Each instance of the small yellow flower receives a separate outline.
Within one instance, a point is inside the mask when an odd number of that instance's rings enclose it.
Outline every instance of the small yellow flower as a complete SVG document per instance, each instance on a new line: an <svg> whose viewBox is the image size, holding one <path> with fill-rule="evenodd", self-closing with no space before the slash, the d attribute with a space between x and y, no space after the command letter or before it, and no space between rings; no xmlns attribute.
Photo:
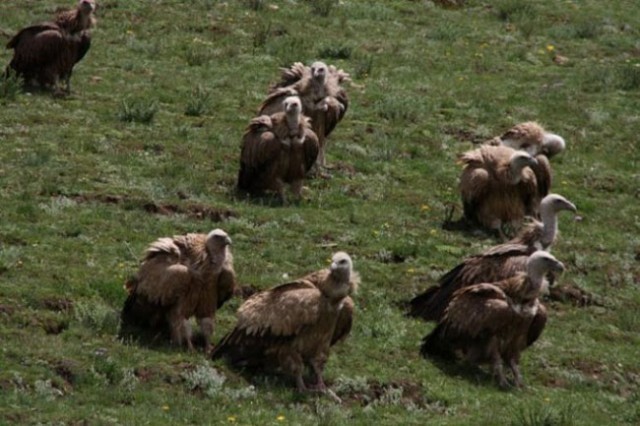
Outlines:
<svg viewBox="0 0 640 426"><path fill-rule="evenodd" d="M431 229L430 232L431 235L436 235L437 232L436 229Z"/></svg>
<svg viewBox="0 0 640 426"><path fill-rule="evenodd" d="M422 211L426 211L430 210L430 206L426 204L422 204L424 205L421 205L420 210Z"/></svg>
<svg viewBox="0 0 640 426"><path fill-rule="evenodd" d="M550 402L550 398L549 397L545 397L544 400L546 402Z"/></svg>
<svg viewBox="0 0 640 426"><path fill-rule="evenodd" d="M162 408L163 411L167 411L169 410L169 406L167 405L163 405Z"/></svg>
<svg viewBox="0 0 640 426"><path fill-rule="evenodd" d="M234 416L228 416L227 420L232 423L236 422L236 417Z"/></svg>
<svg viewBox="0 0 640 426"><path fill-rule="evenodd" d="M549 44L546 46L546 50L549 52L553 52L555 50L555 46L554 46L550 44Z"/></svg>
<svg viewBox="0 0 640 426"><path fill-rule="evenodd" d="M561 183L563 184L561 185L566 185L569 183L565 180L564 179Z"/></svg>
<svg viewBox="0 0 640 426"><path fill-rule="evenodd" d="M410 268L406 271L410 274L411 274L415 273L415 269L414 268Z"/></svg>
<svg viewBox="0 0 640 426"><path fill-rule="evenodd" d="M285 416L284 415L280 415L276 418L278 422L279 421L283 421L285 420Z"/></svg>

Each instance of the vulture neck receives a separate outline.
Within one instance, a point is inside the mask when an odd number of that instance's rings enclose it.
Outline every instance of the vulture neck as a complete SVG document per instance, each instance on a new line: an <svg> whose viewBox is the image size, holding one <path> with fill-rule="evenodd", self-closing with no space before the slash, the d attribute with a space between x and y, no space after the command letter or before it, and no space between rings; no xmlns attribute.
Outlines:
<svg viewBox="0 0 640 426"><path fill-rule="evenodd" d="M351 288L350 279L350 271L346 270L332 270L327 279L322 283L321 290L326 297L332 300L341 300L349 294Z"/></svg>
<svg viewBox="0 0 640 426"><path fill-rule="evenodd" d="M555 211L551 208L542 204L541 209L541 219L543 224L543 228L541 240L542 249L546 250L552 245L555 239L557 232L558 225L557 222L557 215Z"/></svg>
<svg viewBox="0 0 640 426"><path fill-rule="evenodd" d="M225 245L222 249L218 248L214 251L210 250L207 246L206 252L209 258L209 262L213 265L214 273L218 273L222 268L227 257L228 250Z"/></svg>
<svg viewBox="0 0 640 426"><path fill-rule="evenodd" d="M288 129L290 134L296 134L296 136L298 132L299 120L299 112L295 111L297 112L287 112L286 115L286 120Z"/></svg>
<svg viewBox="0 0 640 426"><path fill-rule="evenodd" d="M510 164L511 179L511 183L514 185L518 184L521 180L522 179L522 175L523 169L527 166L523 164L518 162L514 162Z"/></svg>

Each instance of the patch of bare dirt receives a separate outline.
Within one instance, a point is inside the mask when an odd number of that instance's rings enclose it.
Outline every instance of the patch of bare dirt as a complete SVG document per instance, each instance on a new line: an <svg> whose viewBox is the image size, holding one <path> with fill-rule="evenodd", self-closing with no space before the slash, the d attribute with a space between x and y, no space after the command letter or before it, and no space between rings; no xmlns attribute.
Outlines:
<svg viewBox="0 0 640 426"><path fill-rule="evenodd" d="M368 380L366 390L351 390L344 392L340 392L339 396L344 402L363 406L367 406L373 404L396 404L406 406L413 406L421 408L427 407L431 404L424 395L422 387L420 384L406 380L402 380L385 383L375 380Z"/></svg>
<svg viewBox="0 0 640 426"><path fill-rule="evenodd" d="M452 136L456 139L462 141L469 141L474 144L480 144L486 141L487 139L486 137L479 135L472 131L464 129L448 127L443 130L445 134Z"/></svg>
<svg viewBox="0 0 640 426"><path fill-rule="evenodd" d="M603 306L602 302L597 299L595 295L592 294L572 283L549 287L549 299L563 303L569 303L579 307L583 307L595 305L596 306Z"/></svg>
<svg viewBox="0 0 640 426"><path fill-rule="evenodd" d="M139 381L144 383L149 381L153 379L153 378L159 373L152 368L146 367L139 367L134 370L134 374L138 379Z"/></svg>
<svg viewBox="0 0 640 426"><path fill-rule="evenodd" d="M0 304L0 315L3 315L10 316L15 312L15 308L11 306L7 305L4 305Z"/></svg>
<svg viewBox="0 0 640 426"><path fill-rule="evenodd" d="M67 197L73 200L77 203L84 203L93 202L117 205L121 205L125 208L132 209L138 208L151 214L168 215L183 214L191 218L203 220L207 219L216 222L220 222L232 217L238 217L237 213L229 209L214 207L196 203L182 205L167 203L161 203L127 196L110 194L90 194L83 194L67 195ZM186 199L185 194L179 194L180 199ZM55 197L63 195L61 194L50 194Z"/></svg>
<svg viewBox="0 0 640 426"><path fill-rule="evenodd" d="M63 359L55 362L53 366L53 371L63 380L69 385L73 385L76 381L77 375L75 372L77 366L75 362L71 360L67 359Z"/></svg>
<svg viewBox="0 0 640 426"><path fill-rule="evenodd" d="M53 335L57 335L61 333L69 327L68 321L64 319L50 318L45 318L40 321L41 326L47 334Z"/></svg>
<svg viewBox="0 0 640 426"><path fill-rule="evenodd" d="M59 312L66 312L64 313L70 312L73 308L73 300L66 298L49 298L42 301L43 306L47 309L52 311Z"/></svg>

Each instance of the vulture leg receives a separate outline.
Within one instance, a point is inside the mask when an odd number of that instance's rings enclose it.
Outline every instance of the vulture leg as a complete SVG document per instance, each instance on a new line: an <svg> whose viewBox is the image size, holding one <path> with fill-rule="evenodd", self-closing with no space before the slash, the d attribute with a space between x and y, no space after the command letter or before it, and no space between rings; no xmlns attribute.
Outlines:
<svg viewBox="0 0 640 426"><path fill-rule="evenodd" d="M503 363L500 354L495 351L492 357L492 362L493 372L495 376L498 381L498 385L503 389L509 389L509 384L505 376L503 368Z"/></svg>
<svg viewBox="0 0 640 426"><path fill-rule="evenodd" d="M285 206L287 202L287 198L285 192L285 185L281 178L280 180L279 178L275 181L276 191L279 197L282 204Z"/></svg>
<svg viewBox="0 0 640 426"><path fill-rule="evenodd" d="M326 385L323 379L323 373L324 367L326 360L322 359L315 358L310 363L316 378L316 383L313 387L313 389L323 392L327 389Z"/></svg>
<svg viewBox="0 0 640 426"><path fill-rule="evenodd" d="M519 388L523 388L524 386L524 382L523 377L519 369L518 357L514 355L509 361L509 366L513 374L515 386Z"/></svg>
<svg viewBox="0 0 640 426"><path fill-rule="evenodd" d="M187 319L183 318L178 309L173 309L168 315L171 328L171 339L174 344L179 345L186 343L190 351L194 349L191 338L191 328L189 323Z"/></svg>
<svg viewBox="0 0 640 426"><path fill-rule="evenodd" d="M210 354L213 349L213 347L210 341L210 338L213 333L214 327L214 322L212 318L209 317L205 318L200 318L197 320L201 333L202 331L205 347L205 354Z"/></svg>
<svg viewBox="0 0 640 426"><path fill-rule="evenodd" d="M303 184L302 180L297 180L291 183L291 190L297 199L297 200L301 200L302 198L302 188Z"/></svg>

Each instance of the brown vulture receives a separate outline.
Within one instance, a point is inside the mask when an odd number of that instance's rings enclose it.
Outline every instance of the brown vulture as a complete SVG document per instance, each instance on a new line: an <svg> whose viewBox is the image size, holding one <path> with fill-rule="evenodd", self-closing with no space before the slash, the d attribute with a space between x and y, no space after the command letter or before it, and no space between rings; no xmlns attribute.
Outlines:
<svg viewBox="0 0 640 426"><path fill-rule="evenodd" d="M518 228L525 216L538 217L540 200L548 194L551 183L551 168L544 155L542 161L538 161L526 152L503 146L484 145L479 148L462 154L459 161L464 164L459 187L463 204L464 217L468 222L495 231L503 237L503 226L508 225L514 228Z"/></svg>
<svg viewBox="0 0 640 426"><path fill-rule="evenodd" d="M537 250L549 250L554 241L557 234L557 214L564 210L576 212L576 206L558 194L550 194L541 201L541 221L534 220L520 231L518 235L510 241L490 248L482 253L468 257L461 263L452 269L440 278L437 285L432 286L409 302L409 316L422 318L427 321L439 321L456 290L483 282L491 282L503 280L519 272L525 272L528 257Z"/></svg>
<svg viewBox="0 0 640 426"><path fill-rule="evenodd" d="M318 154L318 138L311 129L308 118L302 114L301 101L297 96L289 96L283 101L280 112L269 115L263 115L252 119L243 137L238 180L238 189L254 195L260 194L265 191L276 191L284 204L286 200L285 191L285 183L290 184L292 191L297 198L301 198L302 182L307 172L313 165Z"/></svg>
<svg viewBox="0 0 640 426"><path fill-rule="evenodd" d="M65 82L64 92L71 93L70 80L74 65L82 59L90 48L91 40L90 28L94 25L95 20L93 14L95 7L94 0L80 0L77 7L72 10L64 11L58 14L54 21L33 25L20 30L8 43L6 47L14 50L14 55L6 71L6 76L12 71L22 78L27 85L37 84L43 87L51 89L56 93L60 93L59 82Z"/></svg>
<svg viewBox="0 0 640 426"><path fill-rule="evenodd" d="M524 383L519 368L520 353L531 344L530 335L541 335L546 322L546 311L539 301L544 277L548 272L558 273L564 271L564 265L546 251L537 251L528 258L526 272L521 272L509 278L494 282L476 284L456 291L441 320L431 333L423 339L421 350L423 356L434 356L446 359L464 359L476 364L487 363L491 365L500 386L504 388L509 386L503 370L503 364L507 364L512 371L515 386L522 387ZM544 321L535 321L542 311L545 316Z"/></svg>
<svg viewBox="0 0 640 426"><path fill-rule="evenodd" d="M318 138L320 149L317 160L318 164L322 167L326 166L325 152L327 143L326 139L345 115L349 104L349 99L342 83L350 81L349 74L340 69L318 61L314 63L309 67L299 62L294 63L290 68L283 68L280 81L271 86L267 99L262 104L259 109L259 114L272 114L282 110L281 104L288 96L299 96L302 102L302 113L311 118L311 125Z"/></svg>
<svg viewBox="0 0 640 426"><path fill-rule="evenodd" d="M197 234L193 233L166 238L161 238L152 243L147 249L136 276L127 282L125 286L128 294L121 316L123 325L145 328L162 332L169 330L173 342L177 344L186 344L189 349L193 349L192 335L189 320L194 315L204 338L205 351L209 352L212 348L210 338L213 332L215 313L234 293L236 285L235 272L233 268L233 259L229 247L231 240L225 232L216 228L208 234Z"/></svg>
<svg viewBox="0 0 640 426"><path fill-rule="evenodd" d="M349 255L343 252L333 254L330 268L308 276L297 281L280 285L269 290L257 293L247 299L237 312L238 321L234 329L222 339L213 352L213 358L225 358L235 367L258 369L289 374L295 379L298 390L303 391L309 388L321 391L327 391L323 378L323 370L332 345L345 336L339 323L352 309L352 302L349 296L357 284L358 278ZM315 385L306 385L303 378L306 366L310 367L315 377ZM352 318L347 318L346 324L350 327Z"/></svg>
<svg viewBox="0 0 640 426"><path fill-rule="evenodd" d="M516 125L499 137L494 138L487 142L493 145L502 145L510 147L514 149L527 151L531 155L536 157L541 154L549 158L558 154L564 151L566 145L564 139L559 135L548 132L539 124L535 122L524 122Z"/></svg>

